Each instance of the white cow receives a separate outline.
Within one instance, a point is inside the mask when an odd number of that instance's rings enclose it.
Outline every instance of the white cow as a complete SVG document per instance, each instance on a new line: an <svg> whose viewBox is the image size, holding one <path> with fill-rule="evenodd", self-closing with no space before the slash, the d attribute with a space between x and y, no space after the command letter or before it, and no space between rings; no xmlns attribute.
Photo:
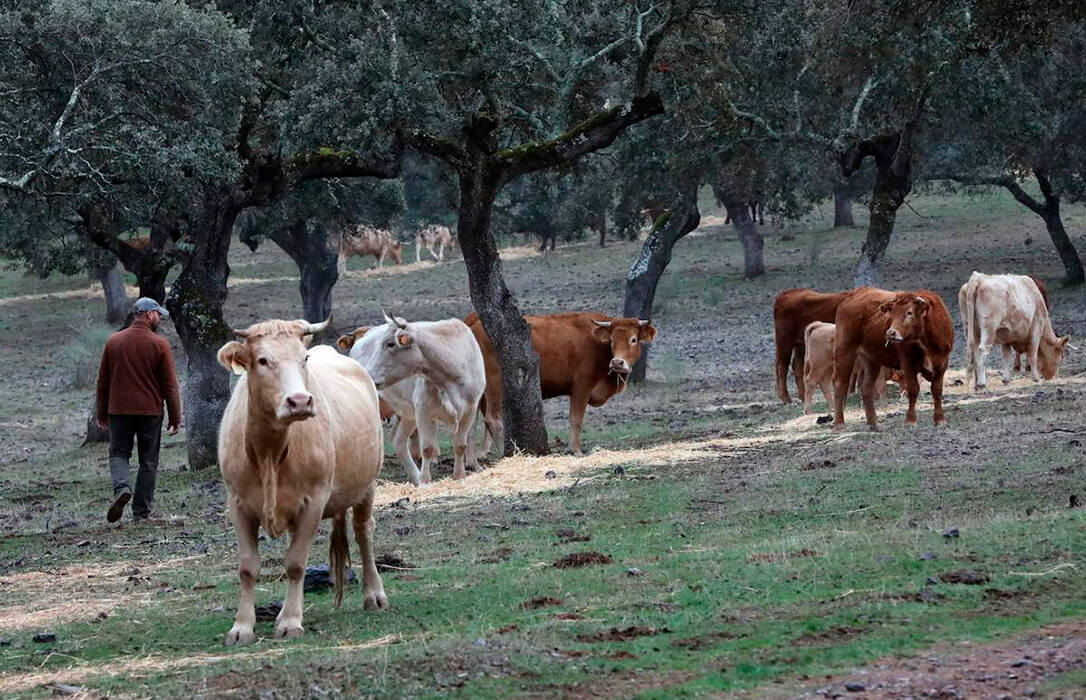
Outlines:
<svg viewBox="0 0 1086 700"><path fill-rule="evenodd" d="M459 319L409 323L403 318L386 316L386 324L370 330L352 349L351 354L369 371L382 396L401 417L394 440L400 457L413 483L428 483L431 479L431 466L439 454L436 436L436 421L452 425L454 433L454 479L464 479L466 461L477 467L477 458L470 439L479 404L487 384L482 353L470 329ZM423 463L420 475L411 457L408 440L417 427Z"/></svg>
<svg viewBox="0 0 1086 700"><path fill-rule="evenodd" d="M1011 362L1015 345L1025 347L1030 371L1034 380L1051 379L1056 375L1071 337L1055 335L1044 299L1035 281L1030 276L1006 274L1000 275L988 275L974 271L969 280L959 290L959 306L966 343L966 379L975 372L975 390L983 390L986 385L985 363L988 353L994 345L1000 345L1002 353L1002 374L1004 384L1011 381Z"/></svg>
<svg viewBox="0 0 1086 700"><path fill-rule="evenodd" d="M426 247L434 260L444 261L444 252L446 245L453 249L457 244L457 240L448 227L436 224L430 224L416 231L416 262L421 261L421 248ZM438 252L433 252L436 245Z"/></svg>

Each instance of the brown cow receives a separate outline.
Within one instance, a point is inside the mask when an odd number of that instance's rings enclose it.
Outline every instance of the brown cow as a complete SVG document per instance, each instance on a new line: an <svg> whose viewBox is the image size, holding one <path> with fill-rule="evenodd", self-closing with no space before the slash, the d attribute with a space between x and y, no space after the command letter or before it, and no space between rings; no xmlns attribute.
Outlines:
<svg viewBox="0 0 1086 700"><path fill-rule="evenodd" d="M827 405L833 405L832 377L834 365L833 360L833 352L835 344L835 324L816 321L809 324L805 332L805 354L803 376L805 392L803 400L803 410L805 414L810 414L816 388L821 388ZM875 383L875 400L882 401L886 398L887 382L895 371L882 367ZM849 394L854 393L857 385L862 384L864 367L857 364L849 384Z"/></svg>
<svg viewBox="0 0 1086 700"><path fill-rule="evenodd" d="M372 511L377 475L383 459L383 442L375 384L361 366L324 345L307 350L304 337L322 331L328 323L312 324L305 321L266 321L235 332L244 342L229 342L218 351L218 362L242 376L235 386L220 425L218 455L223 479L228 489L227 504L237 534L241 591L236 619L224 642L228 645L254 642L254 590L260 567L257 535L261 524L271 539L289 531L292 537L284 562L289 588L274 628L278 637L302 636L303 576L310 548L322 519L332 518L329 557L337 606L341 605L349 555L346 514L352 509L354 534L362 552L364 608L371 609L389 606L374 560Z"/></svg>
<svg viewBox="0 0 1086 700"><path fill-rule="evenodd" d="M354 255L364 256L373 255L376 260L375 267L382 267L386 257L391 257L397 265L402 264L401 256L402 244L394 238L391 232L368 225L358 225L344 229L341 233L337 263L337 271L341 277L345 272L347 259Z"/></svg>
<svg viewBox="0 0 1086 700"><path fill-rule="evenodd" d="M805 330L811 322L818 321L833 323L838 306L846 293L822 293L804 288L783 290L776 298L773 309L776 347L776 385L779 398L786 404L791 402L787 386L789 365L791 365L797 385L797 393L801 401L805 398L803 371L805 354L804 337Z"/></svg>
<svg viewBox="0 0 1086 700"><path fill-rule="evenodd" d="M615 318L596 312L574 312L524 317L530 327L532 344L540 359L540 381L543 399L569 395L571 449L577 455L582 455L581 432L587 405L598 407L626 388L628 374L641 355L641 344L653 340L657 331L648 321L631 318ZM485 331L477 314L473 312L465 321L474 334L482 351L486 373L486 386L483 410L488 432L481 451L485 455L493 439L502 445L502 377L496 351Z"/></svg>
<svg viewBox="0 0 1086 700"><path fill-rule="evenodd" d="M850 292L839 306L836 318L834 389L834 429L841 429L844 423L844 405L848 383L857 361L866 365L864 381L860 386L867 422L871 430L878 430L873 391L879 365L902 371L909 402L906 417L906 424L916 423L916 399L919 392L918 374L929 380L934 403L934 422L937 426L945 420L942 403L943 381L953 343L954 327L944 302L936 293L928 291L897 292L865 287Z"/></svg>

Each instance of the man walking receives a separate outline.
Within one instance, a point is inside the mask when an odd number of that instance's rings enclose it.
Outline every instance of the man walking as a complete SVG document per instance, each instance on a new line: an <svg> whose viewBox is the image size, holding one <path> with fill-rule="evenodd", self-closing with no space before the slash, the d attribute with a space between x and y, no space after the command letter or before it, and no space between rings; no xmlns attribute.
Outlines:
<svg viewBox="0 0 1086 700"><path fill-rule="evenodd" d="M178 433L181 420L179 389L170 344L156 333L161 320L170 318L168 312L152 298L142 297L133 304L131 325L110 336L103 351L97 385L97 422L100 427L109 431L109 463L115 500L107 512L107 522L120 520L126 505L134 497L129 482L130 469L129 462L135 441L138 450L139 467L132 510L134 521L145 520L151 515L157 472L164 401L168 412L168 435Z"/></svg>

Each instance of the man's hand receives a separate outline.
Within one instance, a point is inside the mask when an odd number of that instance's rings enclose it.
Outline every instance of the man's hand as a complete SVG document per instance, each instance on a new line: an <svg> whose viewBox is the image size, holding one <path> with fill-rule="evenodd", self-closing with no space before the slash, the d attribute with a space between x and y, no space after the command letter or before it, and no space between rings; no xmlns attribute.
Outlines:
<svg viewBox="0 0 1086 700"><path fill-rule="evenodd" d="M180 424L172 424L167 426L167 434L170 436L176 435L179 431L180 427Z"/></svg>
<svg viewBox="0 0 1086 700"><path fill-rule="evenodd" d="M97 418L96 423L99 428L104 431L108 431L108 422L101 418Z"/></svg>

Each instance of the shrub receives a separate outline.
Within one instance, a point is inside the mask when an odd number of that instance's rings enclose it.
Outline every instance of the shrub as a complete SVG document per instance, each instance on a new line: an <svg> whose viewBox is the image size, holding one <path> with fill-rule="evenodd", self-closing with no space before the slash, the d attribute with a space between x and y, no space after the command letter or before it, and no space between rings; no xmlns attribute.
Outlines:
<svg viewBox="0 0 1086 700"><path fill-rule="evenodd" d="M63 369L67 387L73 390L82 390L94 387L97 380L97 374L102 351L106 341L112 332L112 328L88 320L80 327L73 328L73 340L59 351L58 364Z"/></svg>

